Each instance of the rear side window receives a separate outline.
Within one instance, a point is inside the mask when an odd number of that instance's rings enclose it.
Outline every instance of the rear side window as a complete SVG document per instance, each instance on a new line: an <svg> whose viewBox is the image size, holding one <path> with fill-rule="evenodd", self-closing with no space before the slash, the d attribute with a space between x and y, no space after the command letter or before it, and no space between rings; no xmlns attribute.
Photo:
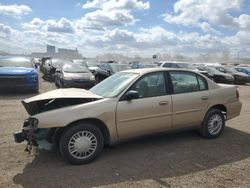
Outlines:
<svg viewBox="0 0 250 188"><path fill-rule="evenodd" d="M199 89L202 91L207 90L208 89L207 82L204 78L198 75L197 76L197 77L199 85Z"/></svg>
<svg viewBox="0 0 250 188"><path fill-rule="evenodd" d="M200 76L190 72L181 72L178 71L174 72L170 72L170 77L172 82L173 88L173 93L176 94L183 93L187 93L201 91L207 90L207 83L205 79Z"/></svg>

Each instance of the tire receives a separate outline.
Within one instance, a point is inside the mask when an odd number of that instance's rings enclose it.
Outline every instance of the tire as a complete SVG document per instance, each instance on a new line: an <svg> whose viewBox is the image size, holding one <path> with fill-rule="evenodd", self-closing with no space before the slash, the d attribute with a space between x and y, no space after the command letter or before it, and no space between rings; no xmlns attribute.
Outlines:
<svg viewBox="0 0 250 188"><path fill-rule="evenodd" d="M62 157L67 161L72 164L80 165L81 164L85 164L93 161L101 154L104 144L104 138L102 133L99 128L94 125L94 124L86 122L87 123L79 123L65 130L65 131L61 137L59 143L59 149ZM81 141L79 140L82 139Z"/></svg>
<svg viewBox="0 0 250 188"><path fill-rule="evenodd" d="M201 135L209 139L216 138L223 133L223 132L225 125L225 118L222 112L218 109L212 108L207 113L202 123L200 131Z"/></svg>

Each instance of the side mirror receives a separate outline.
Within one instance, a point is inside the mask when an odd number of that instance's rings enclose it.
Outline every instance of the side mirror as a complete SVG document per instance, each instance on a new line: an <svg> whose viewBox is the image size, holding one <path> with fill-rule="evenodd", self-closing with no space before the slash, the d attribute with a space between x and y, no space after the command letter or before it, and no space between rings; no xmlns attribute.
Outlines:
<svg viewBox="0 0 250 188"><path fill-rule="evenodd" d="M132 90L128 91L125 95L125 99L127 100L138 99L139 97L139 93L138 92L134 90Z"/></svg>

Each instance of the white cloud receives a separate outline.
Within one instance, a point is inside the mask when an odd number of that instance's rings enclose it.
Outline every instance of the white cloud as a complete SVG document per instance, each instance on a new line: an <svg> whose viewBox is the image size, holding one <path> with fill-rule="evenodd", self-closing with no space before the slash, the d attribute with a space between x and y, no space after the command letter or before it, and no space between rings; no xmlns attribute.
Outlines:
<svg viewBox="0 0 250 188"><path fill-rule="evenodd" d="M124 10L115 10L111 11L101 10L96 10L96 11L88 13L83 17L81 19L76 21L76 24L77 28L82 29L95 29L102 30L106 28L106 27L110 27L125 26L134 24L136 21L136 20L128 11Z"/></svg>
<svg viewBox="0 0 250 188"><path fill-rule="evenodd" d="M58 20L49 19L51 20L42 20L39 18L34 18L31 22L25 23L22 24L23 28L27 30L37 30L50 32L61 33L73 33L75 32L74 27L74 23L69 20L63 17L62 18L57 21Z"/></svg>
<svg viewBox="0 0 250 188"><path fill-rule="evenodd" d="M149 2L145 2L136 0L94 0L92 1L86 1L88 2L83 5L83 8L99 8L105 10L121 9L130 10L130 11L135 10L146 10L150 8L150 4Z"/></svg>
<svg viewBox="0 0 250 188"><path fill-rule="evenodd" d="M237 18L230 15L231 11L239 11L242 5L242 0L230 0L230 4L228 0L180 0L175 3L174 8L174 13L168 13L164 14L164 20L169 23L180 24L185 26L189 25L199 27L204 31L213 31L211 25L223 27L237 27L238 25Z"/></svg>
<svg viewBox="0 0 250 188"><path fill-rule="evenodd" d="M37 18L35 18L31 21L28 23L23 23L22 26L24 29L37 29L42 27L45 23L44 21L39 18L35 17Z"/></svg>
<svg viewBox="0 0 250 188"><path fill-rule="evenodd" d="M0 23L0 33L7 35L10 35L12 31L12 28L9 26L3 25L5 24Z"/></svg>
<svg viewBox="0 0 250 188"><path fill-rule="evenodd" d="M244 30L248 30L250 33L250 16L245 14L241 14L243 15L240 15L238 20L240 28Z"/></svg>
<svg viewBox="0 0 250 188"><path fill-rule="evenodd" d="M50 20L46 21L45 27L44 25L46 31L50 32L67 33L74 33L74 30L72 22L65 18L61 18L58 22L54 20Z"/></svg>
<svg viewBox="0 0 250 188"><path fill-rule="evenodd" d="M17 18L21 18L21 16L29 14L29 13L33 11L32 10L29 6L25 5L19 5L15 4L11 5L4 5L0 4L0 14L9 15Z"/></svg>
<svg viewBox="0 0 250 188"><path fill-rule="evenodd" d="M146 10L150 8L150 6L149 2L145 2L136 0L95 0L91 1L87 1L83 6L84 9L93 8L97 9L97 10L90 12L84 15L80 20L76 21L77 28L86 29L91 29L104 30L108 27L133 25L138 20L133 17L132 11L139 10Z"/></svg>

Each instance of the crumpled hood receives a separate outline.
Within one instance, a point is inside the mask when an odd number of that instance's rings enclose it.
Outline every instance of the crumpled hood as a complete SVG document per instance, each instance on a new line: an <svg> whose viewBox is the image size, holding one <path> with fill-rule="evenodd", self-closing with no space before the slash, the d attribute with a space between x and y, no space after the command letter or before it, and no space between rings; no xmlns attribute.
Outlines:
<svg viewBox="0 0 250 188"><path fill-rule="evenodd" d="M59 89L40 94L36 96L23 100L22 103L26 110L30 115L33 115L41 112L50 110L54 109L68 106L72 105L79 104L91 101L92 100L101 99L104 97L95 94L87 90L83 89L71 88L67 88L69 89ZM58 102L52 108L51 105L54 101ZM48 109L47 105L51 108Z"/></svg>

